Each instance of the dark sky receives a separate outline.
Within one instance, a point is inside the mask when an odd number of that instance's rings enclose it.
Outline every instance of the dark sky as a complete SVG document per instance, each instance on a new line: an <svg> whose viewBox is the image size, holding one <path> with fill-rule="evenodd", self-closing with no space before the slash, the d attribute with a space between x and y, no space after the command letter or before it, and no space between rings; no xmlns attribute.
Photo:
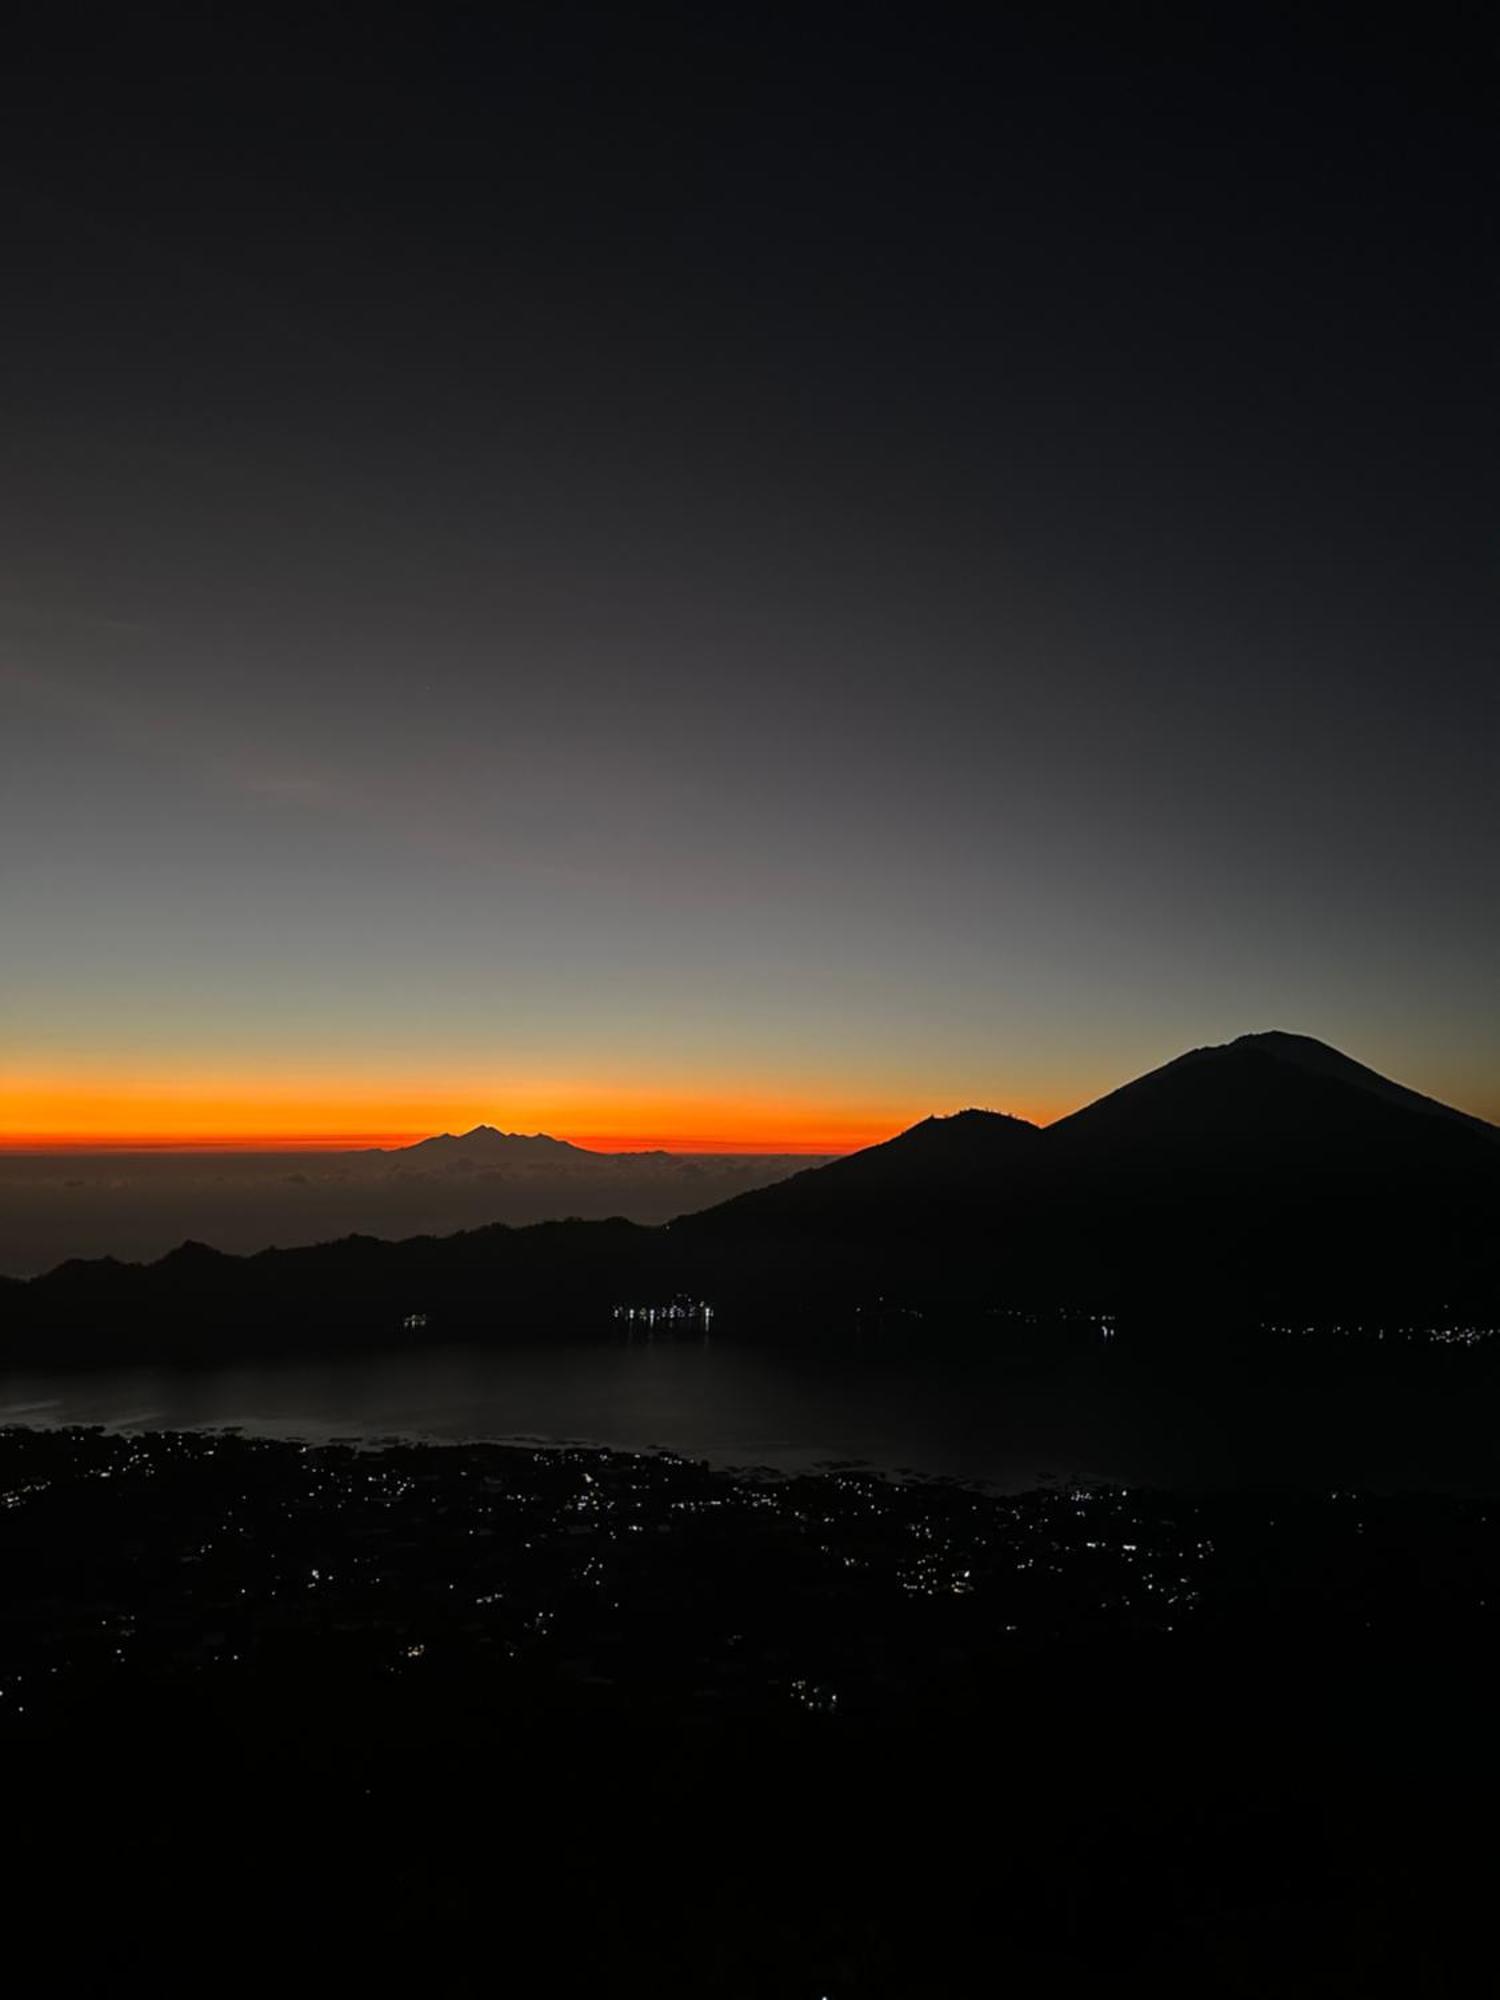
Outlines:
<svg viewBox="0 0 1500 2000"><path fill-rule="evenodd" d="M1358 19L1325 36L1306 10L1081 13L578 8L289 16L118 13L109 35L54 7L22 20L0 79L5 296L0 464L0 1057L11 1132L412 1130L485 1118L591 1135L825 1141L968 1101L1053 1113L1186 1046L1272 1025L1318 1034L1418 1085L1500 1118L1494 41L1479 9L1469 34Z"/></svg>

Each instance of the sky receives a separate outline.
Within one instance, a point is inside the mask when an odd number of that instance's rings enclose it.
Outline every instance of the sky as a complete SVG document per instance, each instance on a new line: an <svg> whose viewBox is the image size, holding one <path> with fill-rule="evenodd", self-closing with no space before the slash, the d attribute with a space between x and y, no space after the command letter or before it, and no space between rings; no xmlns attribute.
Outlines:
<svg viewBox="0 0 1500 2000"><path fill-rule="evenodd" d="M56 9L24 18L0 81L0 1052L0 1143L385 1143L483 1122L597 1144L838 1150L970 1103L1047 1120L1189 1047L1272 1026L1318 1036L1416 1087L1500 1120L1494 42L1363 22L1326 37L1308 9L1173 24L1063 11L551 8L122 16L102 41Z"/></svg>

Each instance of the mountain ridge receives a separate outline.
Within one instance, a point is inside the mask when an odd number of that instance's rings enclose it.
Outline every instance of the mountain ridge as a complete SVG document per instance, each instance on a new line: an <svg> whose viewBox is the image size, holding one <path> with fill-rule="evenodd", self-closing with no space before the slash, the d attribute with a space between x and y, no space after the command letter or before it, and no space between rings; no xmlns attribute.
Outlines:
<svg viewBox="0 0 1500 2000"><path fill-rule="evenodd" d="M1279 1309L1296 1299L1441 1297L1483 1286L1500 1238L1500 1130L1395 1084L1324 1044L1278 1031L1188 1052L1042 1129L980 1112L952 1121L923 1121L872 1154L852 1158L676 1221L674 1231L729 1260L739 1284L753 1290L758 1268L834 1292L868 1274L887 1292L932 1290L945 1279L971 1297L984 1285L1034 1301L1066 1296L1163 1302L1260 1300Z"/></svg>
<svg viewBox="0 0 1500 2000"><path fill-rule="evenodd" d="M615 1303L685 1293L714 1299L741 1328L845 1324L862 1299L926 1299L936 1314L975 1313L1000 1303L1082 1302L1098 1309L1261 1317L1304 1309L1391 1311L1462 1299L1500 1311L1500 1130L1388 1080L1321 1043L1277 1033L1188 1052L1047 1127L977 1108L922 1120L878 1145L655 1226L615 1221L558 1221L389 1240L364 1236L237 1259L190 1242L150 1266L76 1262L3 1292L7 1320L34 1349L47 1335L109 1352L109 1326L202 1356L206 1327L253 1342L399 1341L403 1326L441 1324L453 1337L495 1339L553 1326L604 1331Z"/></svg>
<svg viewBox="0 0 1500 2000"><path fill-rule="evenodd" d="M557 1158L571 1156L585 1159L614 1158L540 1132L533 1134L513 1133L482 1123L461 1134L444 1133L433 1135L404 1147L367 1149L390 1159L425 1157L492 1158L499 1155Z"/></svg>

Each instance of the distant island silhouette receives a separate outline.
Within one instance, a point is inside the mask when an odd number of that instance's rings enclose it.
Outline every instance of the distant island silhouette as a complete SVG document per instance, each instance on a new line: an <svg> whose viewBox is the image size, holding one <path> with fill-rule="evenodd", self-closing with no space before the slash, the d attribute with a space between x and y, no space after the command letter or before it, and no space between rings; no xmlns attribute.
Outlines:
<svg viewBox="0 0 1500 2000"><path fill-rule="evenodd" d="M0 1355L63 1360L155 1355L207 1359L218 1353L606 1331L620 1304L681 1296L711 1300L721 1328L773 1335L809 1326L850 1338L888 1307L951 1321L1005 1307L1053 1307L1231 1321L1293 1313L1493 1311L1500 1305L1500 1129L1403 1087L1317 1040L1275 1031L1192 1051L1046 1128L982 1109L927 1119L889 1141L649 1227L619 1218L487 1227L391 1242L360 1234L317 1246L234 1257L191 1241L152 1264L73 1260L37 1279L0 1285ZM517 1148L580 1152L542 1134L524 1138L482 1128L406 1149L422 1158L470 1161Z"/></svg>
<svg viewBox="0 0 1500 2000"><path fill-rule="evenodd" d="M507 1132L482 1123L461 1134L442 1133L399 1148L370 1148L363 1151L387 1159L411 1164L514 1161L583 1163L628 1160L672 1158L664 1148L614 1152L580 1146L545 1133L525 1134Z"/></svg>

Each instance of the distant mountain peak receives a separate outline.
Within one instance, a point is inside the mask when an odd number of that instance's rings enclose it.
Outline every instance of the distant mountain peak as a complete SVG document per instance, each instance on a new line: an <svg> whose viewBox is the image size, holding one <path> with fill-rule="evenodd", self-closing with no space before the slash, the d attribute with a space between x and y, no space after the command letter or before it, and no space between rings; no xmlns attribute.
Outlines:
<svg viewBox="0 0 1500 2000"><path fill-rule="evenodd" d="M999 1119L1011 1124L1024 1124L1028 1122L1009 1113L979 1106L966 1106L951 1112L931 1114L919 1122L921 1126L945 1126L949 1128L961 1127L967 1124L976 1128L983 1123Z"/></svg>
<svg viewBox="0 0 1500 2000"><path fill-rule="evenodd" d="M1271 1029L1251 1032L1235 1037L1226 1047L1260 1047L1272 1053L1305 1050L1315 1050L1338 1056L1340 1052L1321 1040L1301 1033L1282 1029Z"/></svg>
<svg viewBox="0 0 1500 2000"><path fill-rule="evenodd" d="M186 1239L158 1260L158 1268L180 1274L219 1268L226 1260L225 1253L197 1239Z"/></svg>
<svg viewBox="0 0 1500 2000"><path fill-rule="evenodd" d="M1227 1043L1197 1048L1141 1076L1057 1122L1048 1130L1067 1143L1093 1135L1179 1131L1194 1124L1220 1131L1265 1132L1304 1125L1310 1133L1371 1114L1373 1099L1386 1107L1464 1127L1491 1140L1500 1139L1500 1131L1480 1119L1398 1083L1317 1038L1279 1029L1244 1034Z"/></svg>
<svg viewBox="0 0 1500 2000"><path fill-rule="evenodd" d="M718 1229L727 1217L731 1229L756 1220L824 1221L841 1213L853 1215L872 1200L890 1215L947 1201L962 1207L976 1199L984 1200L1022 1163L1028 1161L1043 1137L1039 1127L1009 1114L970 1107L952 1113L930 1115L889 1139L737 1197L679 1221L684 1232Z"/></svg>
<svg viewBox="0 0 1500 2000"><path fill-rule="evenodd" d="M395 1150L397 1156L482 1157L500 1154L542 1153L576 1155L585 1150L544 1133L526 1134L507 1132L487 1124L479 1124L461 1134L444 1133Z"/></svg>

